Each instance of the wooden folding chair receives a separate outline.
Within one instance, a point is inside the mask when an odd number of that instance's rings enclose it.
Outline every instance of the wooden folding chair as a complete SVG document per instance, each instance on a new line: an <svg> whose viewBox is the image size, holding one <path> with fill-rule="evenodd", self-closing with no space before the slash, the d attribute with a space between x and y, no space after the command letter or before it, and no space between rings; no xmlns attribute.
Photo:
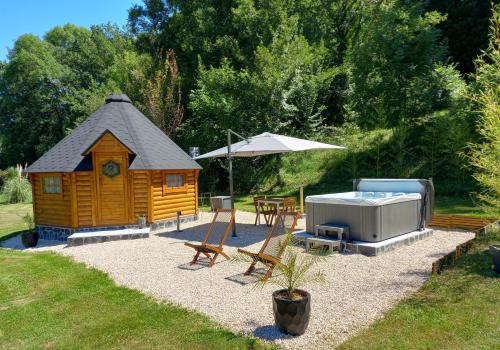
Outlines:
<svg viewBox="0 0 500 350"><path fill-rule="evenodd" d="M295 197L285 197L283 201L283 206L282 204L283 211L290 212L295 212L296 210L296 205L297 201Z"/></svg>
<svg viewBox="0 0 500 350"><path fill-rule="evenodd" d="M270 226L272 223L276 214L276 208L274 205L270 204L259 203L259 200L264 200L268 197L264 196L257 196L253 198L254 204L254 205L256 212L255 225L257 225L257 222L259 218L257 213L259 213L264 216L264 220L265 220L267 226Z"/></svg>
<svg viewBox="0 0 500 350"><path fill-rule="evenodd" d="M213 266L219 254L223 256L228 260L231 258L223 252L223 245L232 227L235 223L235 209L217 209L217 210L211 223L208 228L204 238L200 245L187 242L184 244L196 250L196 252L190 264L192 265L196 263L201 253L209 259L209 267Z"/></svg>
<svg viewBox="0 0 500 350"><path fill-rule="evenodd" d="M261 215L262 214L262 210L258 210L262 208L261 204L257 201L266 199L265 198L265 196L254 196L253 198L253 202L256 214L254 225L256 226L259 218L259 211ZM267 220L265 217L266 222L267 224Z"/></svg>
<svg viewBox="0 0 500 350"><path fill-rule="evenodd" d="M250 256L253 260L250 266L243 275L250 275L255 269L255 265L260 262L268 267L268 269L264 277L266 279L270 277L275 265L279 263L282 255L288 243L289 234L292 233L295 228L299 216L297 212L284 212L279 215L274 224L270 229L262 246L259 252L257 253L250 252L243 249L238 249L238 252Z"/></svg>

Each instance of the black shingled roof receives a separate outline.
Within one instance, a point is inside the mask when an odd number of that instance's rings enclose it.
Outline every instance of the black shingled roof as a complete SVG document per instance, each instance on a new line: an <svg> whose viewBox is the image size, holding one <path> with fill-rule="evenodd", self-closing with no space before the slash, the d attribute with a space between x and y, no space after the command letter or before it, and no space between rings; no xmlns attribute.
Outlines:
<svg viewBox="0 0 500 350"><path fill-rule="evenodd" d="M136 170L202 169L199 165L146 117L133 106L128 96L121 94L116 94L108 97L105 104L90 116L68 135L25 170L32 173L39 172L73 172L84 159L85 152L107 132L111 133L135 155L129 169Z"/></svg>

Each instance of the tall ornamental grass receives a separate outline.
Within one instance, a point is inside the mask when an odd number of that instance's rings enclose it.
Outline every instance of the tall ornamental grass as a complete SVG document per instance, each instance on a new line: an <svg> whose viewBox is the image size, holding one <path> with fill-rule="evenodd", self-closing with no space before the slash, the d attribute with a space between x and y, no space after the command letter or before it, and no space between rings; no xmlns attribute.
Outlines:
<svg viewBox="0 0 500 350"><path fill-rule="evenodd" d="M31 185L27 178L27 176L23 175L23 168L21 165L17 165L14 169L14 167L6 169L2 174L4 180L4 184L1 190L1 193L8 203L24 203L31 202L32 198L32 194Z"/></svg>

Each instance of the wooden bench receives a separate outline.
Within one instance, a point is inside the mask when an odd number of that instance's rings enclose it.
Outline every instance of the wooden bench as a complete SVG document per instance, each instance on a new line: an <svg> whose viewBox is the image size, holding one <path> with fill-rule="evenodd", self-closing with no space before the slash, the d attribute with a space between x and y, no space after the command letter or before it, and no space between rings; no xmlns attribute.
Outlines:
<svg viewBox="0 0 500 350"><path fill-rule="evenodd" d="M483 218L471 217L456 215L449 215L437 214L433 216L433 217L429 226L436 227L441 227L450 229L455 228L477 231L483 229L487 225L496 221L498 219L488 218Z"/></svg>

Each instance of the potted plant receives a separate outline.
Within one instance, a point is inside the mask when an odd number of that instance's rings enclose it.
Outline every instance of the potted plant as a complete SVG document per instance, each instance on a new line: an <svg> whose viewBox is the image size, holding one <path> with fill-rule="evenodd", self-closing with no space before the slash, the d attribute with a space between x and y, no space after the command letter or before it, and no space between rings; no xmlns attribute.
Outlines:
<svg viewBox="0 0 500 350"><path fill-rule="evenodd" d="M306 330L309 322L311 307L311 295L303 289L308 283L320 283L325 281L324 274L320 271L312 272L311 268L318 263L323 261L326 251L322 249L311 249L309 254L301 253L297 247L298 243L291 233L287 233L287 239L282 240L282 242L288 242L284 248L281 243L276 246L277 251L283 251L280 262L276 264L269 278L265 276L261 277L257 283L259 285L273 284L281 288L272 293L273 305L273 309L275 322L281 332L295 336L303 334ZM245 260L244 256L236 258L238 260Z"/></svg>
<svg viewBox="0 0 500 350"><path fill-rule="evenodd" d="M139 226L139 228L144 228L146 225L146 214L137 214L137 222Z"/></svg>
<svg viewBox="0 0 500 350"><path fill-rule="evenodd" d="M21 238L23 246L27 248L36 246L38 242L39 237L37 232L35 231L34 230L35 226L33 216L28 213L23 217L23 219L27 227L27 231L26 231L21 234Z"/></svg>

